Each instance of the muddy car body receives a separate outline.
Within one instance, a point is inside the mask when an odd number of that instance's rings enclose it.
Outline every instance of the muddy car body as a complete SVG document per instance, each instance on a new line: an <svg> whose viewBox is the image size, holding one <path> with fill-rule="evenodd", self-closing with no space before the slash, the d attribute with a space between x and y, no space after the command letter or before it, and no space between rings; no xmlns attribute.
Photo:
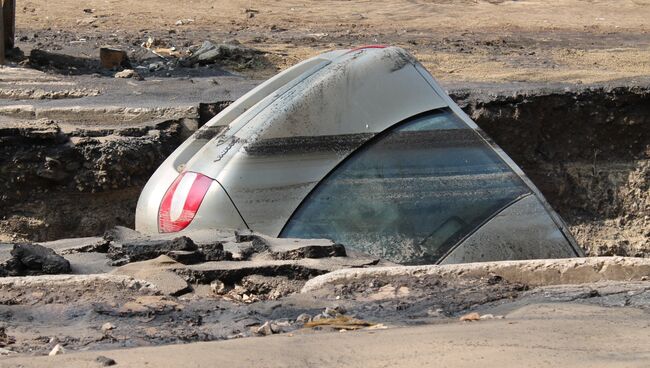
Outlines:
<svg viewBox="0 0 650 368"><path fill-rule="evenodd" d="M581 252L562 221L516 164L478 128L449 97L420 64L401 48L372 46L351 50L332 51L302 62L265 82L235 102L211 120L178 148L158 169L144 188L137 206L136 228L144 233L175 232L209 228L247 228L272 236L306 238L330 238L350 248L406 264L449 263L514 259L553 258L579 256Z"/></svg>

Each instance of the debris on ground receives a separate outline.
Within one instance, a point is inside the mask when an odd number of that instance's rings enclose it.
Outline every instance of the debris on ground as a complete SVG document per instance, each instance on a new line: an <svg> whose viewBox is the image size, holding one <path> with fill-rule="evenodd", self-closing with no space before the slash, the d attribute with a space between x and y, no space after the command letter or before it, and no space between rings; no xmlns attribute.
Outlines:
<svg viewBox="0 0 650 368"><path fill-rule="evenodd" d="M224 43L216 44L210 41L204 41L202 45L189 56L180 59L180 64L186 67L190 67L196 64L200 65L215 64L244 66L255 62L261 54L260 51L237 44L228 44Z"/></svg>
<svg viewBox="0 0 650 368"><path fill-rule="evenodd" d="M177 20L175 23L176 26L180 26L190 24L194 22L194 19L179 19L181 20Z"/></svg>
<svg viewBox="0 0 650 368"><path fill-rule="evenodd" d="M51 249L38 244L24 243L13 244L13 248L10 253L12 257L0 266L0 277L3 273L8 276L20 276L50 274L60 274L71 273L70 262Z"/></svg>
<svg viewBox="0 0 650 368"><path fill-rule="evenodd" d="M477 321L481 319L481 317L479 313L474 312L463 315L458 319L461 321Z"/></svg>
<svg viewBox="0 0 650 368"><path fill-rule="evenodd" d="M14 344L16 340L14 336L11 336L7 335L6 330L6 326L0 326L0 348L3 348L9 345Z"/></svg>
<svg viewBox="0 0 650 368"><path fill-rule="evenodd" d="M115 329L116 327L115 325L109 322L107 322L103 324L101 328L102 332L106 332Z"/></svg>
<svg viewBox="0 0 650 368"><path fill-rule="evenodd" d="M101 355L95 359L100 365L101 366L105 367L109 366L113 366L117 364L117 363L114 359Z"/></svg>
<svg viewBox="0 0 650 368"><path fill-rule="evenodd" d="M135 70L131 69L126 69L124 70L116 73L114 77L117 78L131 78L140 81L145 79L138 73Z"/></svg>
<svg viewBox="0 0 650 368"><path fill-rule="evenodd" d="M255 330L256 334L266 336L281 332L280 331L280 329L276 324L269 321L266 321L266 322L257 328Z"/></svg>
<svg viewBox="0 0 650 368"><path fill-rule="evenodd" d="M103 68L108 69L121 68L119 67L130 68L131 66L128 57L127 53L123 50L107 47L101 47L100 50L100 63Z"/></svg>
<svg viewBox="0 0 650 368"><path fill-rule="evenodd" d="M304 323L304 326L312 328L317 327L327 327L338 330L356 330L375 325L375 324L370 322L346 316L341 315L339 316L326 318L312 319L312 321Z"/></svg>
<svg viewBox="0 0 650 368"><path fill-rule="evenodd" d="M53 356L63 354L65 353L65 350L61 344L56 344L53 349L49 352L48 356Z"/></svg>

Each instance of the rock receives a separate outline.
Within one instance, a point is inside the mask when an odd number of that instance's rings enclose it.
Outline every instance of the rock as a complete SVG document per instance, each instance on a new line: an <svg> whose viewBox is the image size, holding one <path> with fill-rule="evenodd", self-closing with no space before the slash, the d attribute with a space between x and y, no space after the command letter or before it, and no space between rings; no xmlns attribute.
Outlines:
<svg viewBox="0 0 650 368"><path fill-rule="evenodd" d="M247 63L255 59L260 53L259 51L238 45L226 44L215 44L209 41L205 41L198 50L197 50L190 56L180 60L181 65L188 67L197 64L202 65L220 63L233 63L240 64Z"/></svg>
<svg viewBox="0 0 650 368"><path fill-rule="evenodd" d="M148 65L148 69L150 72L154 72L163 68L164 66L165 65L161 62L156 62L158 63L151 63Z"/></svg>
<svg viewBox="0 0 650 368"><path fill-rule="evenodd" d="M50 249L37 244L23 243L14 244L11 252L12 258L6 262L5 267L7 274L14 276L49 274L62 274L71 272L70 264L67 260Z"/></svg>
<svg viewBox="0 0 650 368"><path fill-rule="evenodd" d="M206 260L204 253L197 251L169 251L166 255L178 262L184 264L195 264L203 262ZM218 260L216 259L209 259L212 260Z"/></svg>
<svg viewBox="0 0 650 368"><path fill-rule="evenodd" d="M0 356L5 356L13 354L15 354L17 353L13 351L5 348L0 348Z"/></svg>
<svg viewBox="0 0 650 368"><path fill-rule="evenodd" d="M63 354L65 353L65 349L59 344L56 344L53 349L49 352L48 356L53 356Z"/></svg>
<svg viewBox="0 0 650 368"><path fill-rule="evenodd" d="M459 320L462 321L476 321L480 320L480 316L478 313L474 312L466 314L462 316L461 316Z"/></svg>
<svg viewBox="0 0 650 368"><path fill-rule="evenodd" d="M124 70L116 73L114 77L117 78L132 78L136 80L144 80L144 78L138 73L135 70L131 69L126 69Z"/></svg>
<svg viewBox="0 0 650 368"><path fill-rule="evenodd" d="M0 326L0 348L5 347L8 345L14 344L16 340L14 336L11 336L7 335L6 330L6 326Z"/></svg>
<svg viewBox="0 0 650 368"><path fill-rule="evenodd" d="M357 268L376 264L377 258L360 257L339 257L316 259L286 260L267 260L206 262L199 264L175 268L174 271L185 278L189 282L193 283L208 284L214 280L219 280L228 284L235 284L247 276L254 275L279 277L284 276L291 280L306 280L310 278L344 268Z"/></svg>
<svg viewBox="0 0 650 368"><path fill-rule="evenodd" d="M304 324L311 321L312 317L308 314L307 313L303 313L296 317L296 322Z"/></svg>
<svg viewBox="0 0 650 368"><path fill-rule="evenodd" d="M344 257L347 255L344 245L334 243L330 240L324 239L296 239L274 238L259 234L250 234L253 250L258 253L267 251L272 259L285 260L295 260L307 258L313 258Z"/></svg>
<svg viewBox="0 0 650 368"><path fill-rule="evenodd" d="M254 254L258 254L264 252L268 250L267 246L263 242L255 241L249 241L247 242L243 242L238 244L238 249L239 259L243 260L247 260L251 258Z"/></svg>
<svg viewBox="0 0 650 368"><path fill-rule="evenodd" d="M215 243L202 244L200 247L200 251L203 253L205 261L214 261L233 260L232 253L224 250L222 242L213 242Z"/></svg>
<svg viewBox="0 0 650 368"><path fill-rule="evenodd" d="M274 247L271 253L274 259L292 259L315 258L338 257L346 257L346 251L344 246L340 244L333 244L331 245L308 245L286 250L277 250Z"/></svg>
<svg viewBox="0 0 650 368"><path fill-rule="evenodd" d="M213 293L217 294L218 295L222 295L226 293L227 289L226 285L222 282L218 280L215 280L210 283L210 287Z"/></svg>
<svg viewBox="0 0 650 368"><path fill-rule="evenodd" d="M109 248L109 258L116 260L124 258L129 262L134 262L147 260L155 258L173 251L194 251L198 250L196 244L189 238L185 236L170 239L151 239L143 238L139 239L127 240L123 243L119 244L112 244Z"/></svg>
<svg viewBox="0 0 650 368"><path fill-rule="evenodd" d="M109 358L105 356L100 355L94 360L97 362L102 366L106 367L107 366L112 366L117 364L115 360L111 358Z"/></svg>
<svg viewBox="0 0 650 368"><path fill-rule="evenodd" d="M344 307L338 306L336 307L326 307L324 311L322 312L322 316L328 318L334 318L338 316L341 316L346 313L346 309Z"/></svg>
<svg viewBox="0 0 650 368"><path fill-rule="evenodd" d="M184 294L192 290L184 278L172 271L177 268L183 268L182 264L175 261L166 255L163 255L154 259L140 262L131 263L120 267L112 271L113 274L133 276L135 279L144 280L154 285L161 292L168 295L177 296Z"/></svg>
<svg viewBox="0 0 650 368"><path fill-rule="evenodd" d="M253 240L254 236L253 237L254 233L251 230L247 229L239 229L235 231L235 241L238 243L245 242L249 242Z"/></svg>
<svg viewBox="0 0 650 368"><path fill-rule="evenodd" d="M127 53L123 50L105 47L101 47L100 50L100 62L102 67L106 69L110 69L122 67L130 68L130 64L128 58Z"/></svg>
<svg viewBox="0 0 650 368"><path fill-rule="evenodd" d="M257 328L255 332L259 335L267 336L276 333L280 332L280 330L278 326L271 322L267 320L264 324Z"/></svg>
<svg viewBox="0 0 650 368"><path fill-rule="evenodd" d="M241 287L249 294L255 295L259 298L274 300L299 291L304 283L298 280L291 280L284 276L273 276L252 275L242 278Z"/></svg>
<svg viewBox="0 0 650 368"><path fill-rule="evenodd" d="M116 326L109 322L107 322L103 324L101 328L102 331L105 332L112 330L116 328Z"/></svg>
<svg viewBox="0 0 650 368"><path fill-rule="evenodd" d="M175 22L176 27L177 26L179 26L193 23L195 21L192 19L181 19Z"/></svg>

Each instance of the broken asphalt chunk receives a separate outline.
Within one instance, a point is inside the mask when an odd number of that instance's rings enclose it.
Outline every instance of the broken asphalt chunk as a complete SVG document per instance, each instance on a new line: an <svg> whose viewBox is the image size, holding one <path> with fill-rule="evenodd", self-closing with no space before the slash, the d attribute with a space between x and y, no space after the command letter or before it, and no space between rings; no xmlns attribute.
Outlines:
<svg viewBox="0 0 650 368"><path fill-rule="evenodd" d="M70 263L63 257L57 254L51 249L37 244L23 243L14 244L11 252L12 258L7 261L4 266L7 274L12 276L38 275L43 274L63 274L71 272Z"/></svg>
<svg viewBox="0 0 650 368"><path fill-rule="evenodd" d="M195 243L189 238L185 236L170 239L148 239L144 238L131 240L127 240L122 243L112 243L109 249L109 258L116 260L125 259L129 262L134 262L147 260L155 258L173 251L197 251L198 249Z"/></svg>

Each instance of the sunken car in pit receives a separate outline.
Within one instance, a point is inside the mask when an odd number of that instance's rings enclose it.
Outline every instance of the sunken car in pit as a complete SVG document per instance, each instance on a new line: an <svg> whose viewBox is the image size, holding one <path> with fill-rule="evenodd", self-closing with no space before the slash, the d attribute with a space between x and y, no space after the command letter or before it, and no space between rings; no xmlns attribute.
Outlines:
<svg viewBox="0 0 650 368"><path fill-rule="evenodd" d="M302 62L268 80L239 99L212 119L179 147L160 167L145 186L137 204L136 229L144 233L177 232L194 229L246 228L272 236L300 238L328 238L343 244L348 248L405 264L459 263L481 261L571 257L583 255L563 222L517 165L479 129L476 125L450 98L423 67L406 52L398 47L371 46L352 50L332 51Z"/></svg>

